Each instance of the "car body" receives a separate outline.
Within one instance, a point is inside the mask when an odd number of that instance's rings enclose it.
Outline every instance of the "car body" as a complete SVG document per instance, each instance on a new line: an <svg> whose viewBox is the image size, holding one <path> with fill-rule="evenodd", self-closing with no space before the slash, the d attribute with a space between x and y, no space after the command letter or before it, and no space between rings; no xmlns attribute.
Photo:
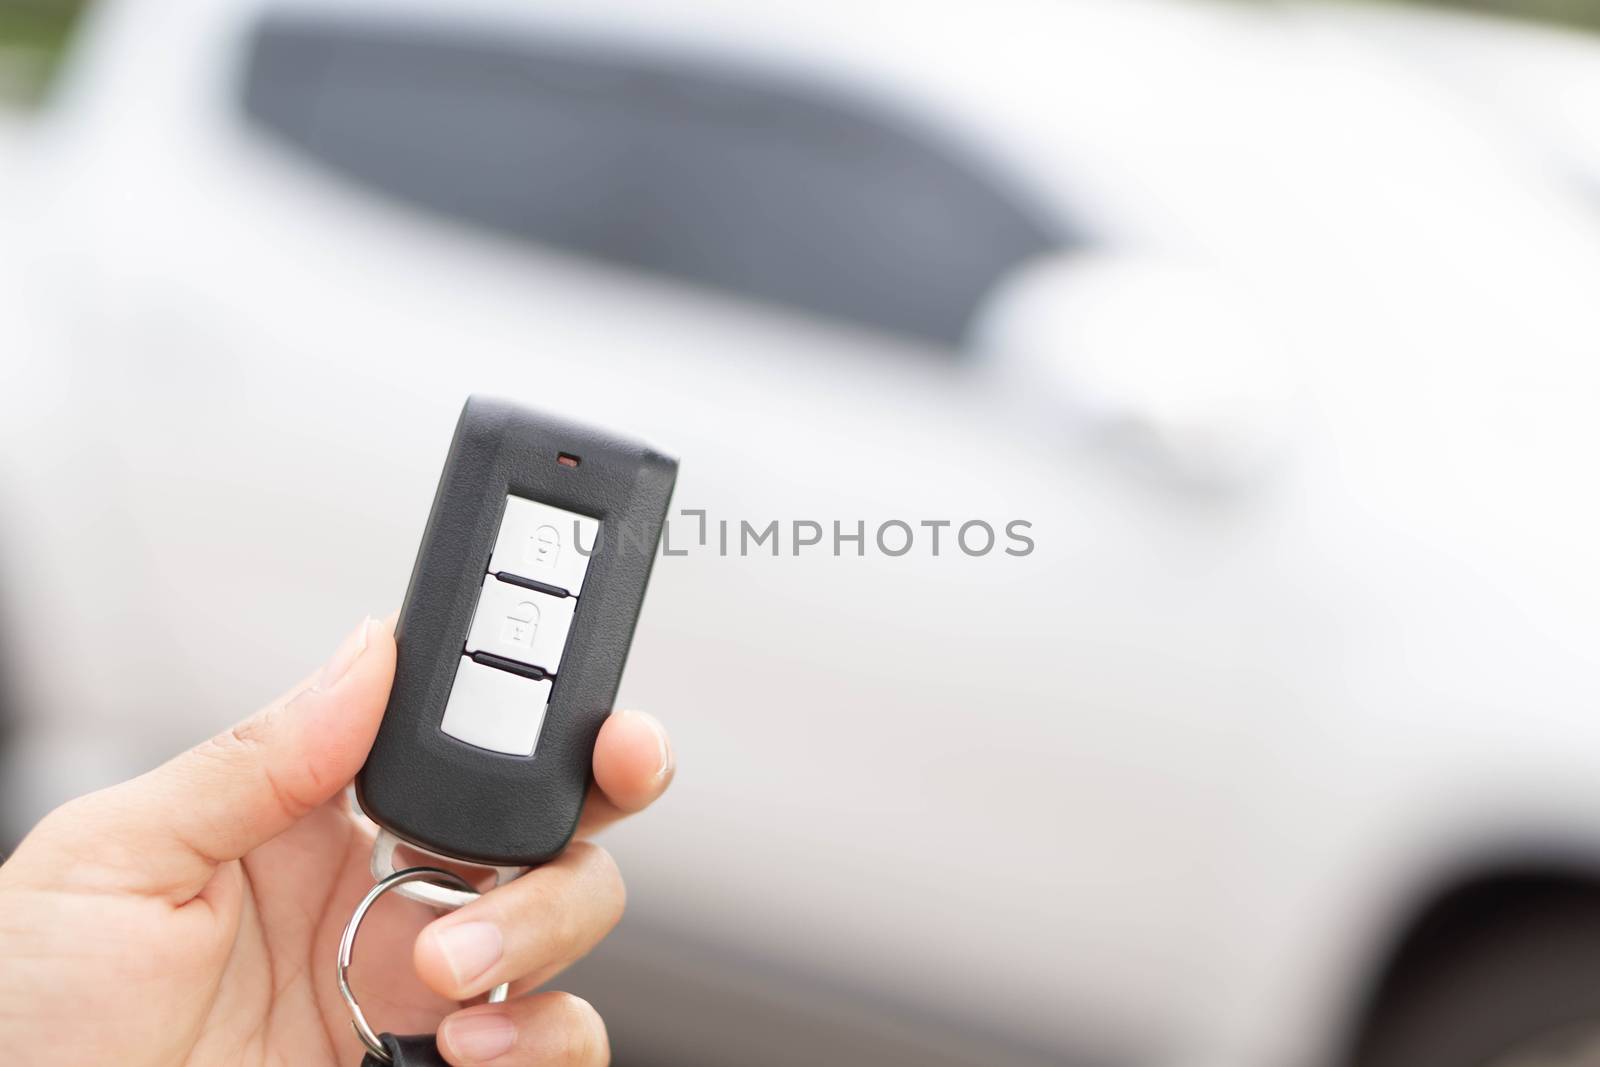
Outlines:
<svg viewBox="0 0 1600 1067"><path fill-rule="evenodd" d="M682 458L674 532L709 522L1030 523L1031 553L792 553L693 551L659 561L623 689L672 725L683 766L668 802L610 839L632 887L628 923L577 976L638 1063L1102 1063L1284 1067L1335 1058L1407 926L1461 878L1543 864L1600 870L1599 512L1593 498L1600 217L1576 188L1445 87L1321 11L1137 2L962 10L912 5L195 2L98 9L49 109L17 152L7 250L3 558L22 731L5 779L16 815L138 769L267 699L359 615L398 603L460 401L483 390L620 429ZM454 179L391 183L397 140L349 151L365 119L320 142L317 93L255 96L263 38L430 44L602 58L600 83L692 102L700 75L728 91L703 106L802 100L793 115L857 115L857 131L897 131L1014 209L1019 237L963 282L971 303L949 320L911 300L882 323L802 256L812 217L797 206L787 273L717 259L724 233L692 264L603 234L550 235L570 216L453 205ZM386 106L416 80L350 86L349 107ZM584 207L590 220L637 202L638 185ZM782 214L757 198L747 226Z"/></svg>

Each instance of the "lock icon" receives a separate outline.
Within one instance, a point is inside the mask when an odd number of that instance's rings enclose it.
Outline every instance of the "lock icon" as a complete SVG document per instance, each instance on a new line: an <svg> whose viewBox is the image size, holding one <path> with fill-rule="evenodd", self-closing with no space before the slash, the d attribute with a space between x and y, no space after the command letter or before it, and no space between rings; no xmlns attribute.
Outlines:
<svg viewBox="0 0 1600 1067"><path fill-rule="evenodd" d="M502 627L501 639L503 643L531 648L539 619L539 608L532 601L523 601L516 604L507 614Z"/></svg>
<svg viewBox="0 0 1600 1067"><path fill-rule="evenodd" d="M539 526L528 538L525 548L527 560L532 565L548 568L553 568L557 560L560 549L560 541L559 534L555 527L547 524Z"/></svg>

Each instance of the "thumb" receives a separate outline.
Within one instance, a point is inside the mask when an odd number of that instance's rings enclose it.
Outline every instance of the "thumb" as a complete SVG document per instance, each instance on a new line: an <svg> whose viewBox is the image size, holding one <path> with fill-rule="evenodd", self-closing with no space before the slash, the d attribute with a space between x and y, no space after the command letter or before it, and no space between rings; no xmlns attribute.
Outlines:
<svg viewBox="0 0 1600 1067"><path fill-rule="evenodd" d="M186 901L202 890L219 864L243 857L340 792L358 771L372 743L387 700L394 669L395 651L391 622L367 619L348 637L314 679L240 723L138 778L83 799L100 844L97 867L113 867L122 886Z"/></svg>

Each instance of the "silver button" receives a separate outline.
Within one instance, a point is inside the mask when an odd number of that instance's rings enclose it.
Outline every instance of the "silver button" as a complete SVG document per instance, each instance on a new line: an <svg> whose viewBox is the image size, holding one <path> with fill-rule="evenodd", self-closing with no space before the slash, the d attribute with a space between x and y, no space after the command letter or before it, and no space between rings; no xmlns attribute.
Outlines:
<svg viewBox="0 0 1600 1067"><path fill-rule="evenodd" d="M502 581L491 575L485 579L466 643L467 652L485 652L504 657L554 673L558 670L577 603L572 597L557 597Z"/></svg>
<svg viewBox="0 0 1600 1067"><path fill-rule="evenodd" d="M530 756L536 748L552 686L549 680L536 680L478 663L467 657L461 657L441 727L446 734L477 747L512 755Z"/></svg>
<svg viewBox="0 0 1600 1067"><path fill-rule="evenodd" d="M537 581L578 594L599 532L598 520L516 496L508 496L505 511L489 567L490 573L507 573Z"/></svg>

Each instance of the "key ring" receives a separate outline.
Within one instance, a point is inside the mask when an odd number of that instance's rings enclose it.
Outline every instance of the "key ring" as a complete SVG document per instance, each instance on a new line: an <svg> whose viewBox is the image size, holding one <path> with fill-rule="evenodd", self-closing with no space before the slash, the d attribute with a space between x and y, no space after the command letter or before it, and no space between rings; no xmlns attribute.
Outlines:
<svg viewBox="0 0 1600 1067"><path fill-rule="evenodd" d="M348 970L351 964L355 939L361 923L368 911L381 896L392 888L416 882L451 883L462 898L458 903L444 907L458 907L479 896L464 879L448 871L429 867L412 867L391 874L374 885L355 909L343 932L338 951L337 985L351 1015L353 1028L365 1047L383 1063L393 1063L392 1058L368 1022L349 984ZM507 998L510 982L497 985L488 995L488 1003L501 1003Z"/></svg>

